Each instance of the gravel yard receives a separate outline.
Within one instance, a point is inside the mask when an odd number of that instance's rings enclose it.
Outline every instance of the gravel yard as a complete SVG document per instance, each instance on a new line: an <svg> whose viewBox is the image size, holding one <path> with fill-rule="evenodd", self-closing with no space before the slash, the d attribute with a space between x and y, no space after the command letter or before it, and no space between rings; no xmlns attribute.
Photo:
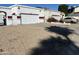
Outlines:
<svg viewBox="0 0 79 59"><path fill-rule="evenodd" d="M30 54L34 51L31 50L35 48L41 47L40 42L44 40L49 40L46 38L50 38L51 35L53 38L57 38L59 36L63 38L65 40L67 35L68 38L70 38L70 40L74 42L74 46L75 44L78 48L79 44L79 24L66 25L62 25L50 24L46 24L40 23L42 24L36 24L26 25L22 25L8 26L0 26L0 54L7 54L14 55L18 54L16 55L23 54L23 55L27 54L25 55ZM57 34L57 33L46 30L46 27L50 27L51 26L63 27L74 30L74 33L63 36L64 35ZM73 53L69 52L71 53L69 54L75 54ZM43 53L45 54L46 53L47 55L47 52ZM45 50L48 51L50 50Z"/></svg>

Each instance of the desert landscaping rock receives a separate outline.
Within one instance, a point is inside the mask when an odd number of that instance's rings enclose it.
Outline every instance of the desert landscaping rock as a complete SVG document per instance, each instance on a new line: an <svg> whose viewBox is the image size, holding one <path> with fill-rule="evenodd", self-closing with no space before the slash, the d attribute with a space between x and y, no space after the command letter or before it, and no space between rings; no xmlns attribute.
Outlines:
<svg viewBox="0 0 79 59"><path fill-rule="evenodd" d="M33 25L22 25L8 26L0 26L0 52L4 52L4 49L6 49L5 53L6 52L8 52L3 54L30 54L29 51L30 53L32 48L40 46L39 42L42 40L46 40L44 39L47 38L51 36L57 37L56 36L56 34L54 33L49 32L45 30L46 27L55 26L51 24L33 24L35 25L31 24ZM75 39L73 37L72 40L74 39L74 40L79 39L79 38L78 34L76 37L75 35ZM68 36L71 38L72 35ZM79 40L76 41L79 42ZM70 26L71 28L71 25ZM69 29L69 26L68 27Z"/></svg>

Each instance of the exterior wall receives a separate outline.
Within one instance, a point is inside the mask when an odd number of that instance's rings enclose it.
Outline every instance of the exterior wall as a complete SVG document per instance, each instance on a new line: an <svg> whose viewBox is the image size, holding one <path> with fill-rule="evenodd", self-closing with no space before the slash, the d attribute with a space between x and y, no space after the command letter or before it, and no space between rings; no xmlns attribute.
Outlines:
<svg viewBox="0 0 79 59"><path fill-rule="evenodd" d="M58 20L59 21L65 17L65 14L61 12L52 12L52 17Z"/></svg>
<svg viewBox="0 0 79 59"><path fill-rule="evenodd" d="M52 17L58 20L59 21L66 16L65 15L65 14L61 12L57 11L47 10L46 9L44 15L45 13L45 19L47 22L47 19Z"/></svg>
<svg viewBox="0 0 79 59"><path fill-rule="evenodd" d="M76 8L75 8L74 12L79 12L79 7L78 7Z"/></svg>
<svg viewBox="0 0 79 59"><path fill-rule="evenodd" d="M52 17L58 20L58 21L66 16L65 15L65 14L61 12L49 10L47 9L41 9L41 11L39 15L45 17L44 22L47 22L47 19ZM53 15L54 15L54 16L53 17Z"/></svg>
<svg viewBox="0 0 79 59"><path fill-rule="evenodd" d="M35 14L39 14L39 10L34 9L30 8L25 8L21 7L20 11L19 9L20 13L30 13Z"/></svg>
<svg viewBox="0 0 79 59"><path fill-rule="evenodd" d="M39 9L38 14L39 12L39 18L40 18L39 22L45 22L45 13L44 9Z"/></svg>
<svg viewBox="0 0 79 59"><path fill-rule="evenodd" d="M46 21L49 17L50 19L51 13L51 11L47 10L45 10L45 19Z"/></svg>
<svg viewBox="0 0 79 59"><path fill-rule="evenodd" d="M1 8L0 6L0 11L3 11L7 13L7 17L8 16L10 15L11 17L11 9L5 8Z"/></svg>
<svg viewBox="0 0 79 59"><path fill-rule="evenodd" d="M20 24L20 20L17 19L18 14L19 15L18 10L17 10L17 7L14 7L14 8L2 8L2 7L0 7L0 11L3 11L7 13L6 20L7 21L7 24L6 25L12 25L15 24L15 25ZM13 13L16 13L16 15L12 15ZM8 16L11 16L12 18L8 18ZM16 24L15 23L16 23Z"/></svg>
<svg viewBox="0 0 79 59"><path fill-rule="evenodd" d="M16 15L20 15L20 13L30 13L35 14L39 14L39 10L34 8L29 7L18 6L14 6L16 7L13 7L11 11L13 12L11 13L16 13ZM19 9L17 8L19 7Z"/></svg>
<svg viewBox="0 0 79 59"><path fill-rule="evenodd" d="M7 24L5 25L10 25L12 21L10 20L12 19L8 19L8 16L11 16L11 9L9 8L0 7L0 11L3 11L7 13L6 18Z"/></svg>
<svg viewBox="0 0 79 59"><path fill-rule="evenodd" d="M18 12L17 5L15 8L14 6L11 10L11 14L15 13L16 15L20 14Z"/></svg>

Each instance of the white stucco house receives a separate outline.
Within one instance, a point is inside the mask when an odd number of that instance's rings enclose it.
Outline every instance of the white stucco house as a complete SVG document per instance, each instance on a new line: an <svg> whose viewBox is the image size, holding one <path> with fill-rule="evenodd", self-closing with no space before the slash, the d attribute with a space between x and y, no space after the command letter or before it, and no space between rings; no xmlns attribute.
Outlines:
<svg viewBox="0 0 79 59"><path fill-rule="evenodd" d="M48 18L50 18L52 16L57 19L59 20L63 17L62 16L61 12L51 10L43 8L31 7L31 6L17 5L13 5L8 7L2 6L0 6L0 23L5 23L3 22L7 23L4 25L11 25L24 24L30 24L37 23L46 22ZM57 17L57 15L58 15L58 16Z"/></svg>

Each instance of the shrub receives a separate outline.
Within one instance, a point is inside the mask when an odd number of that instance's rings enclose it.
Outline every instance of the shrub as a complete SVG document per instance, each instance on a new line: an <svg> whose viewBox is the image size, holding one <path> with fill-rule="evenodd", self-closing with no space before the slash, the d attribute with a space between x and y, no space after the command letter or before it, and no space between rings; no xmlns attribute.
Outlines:
<svg viewBox="0 0 79 59"><path fill-rule="evenodd" d="M59 22L63 23L64 21L61 19Z"/></svg>
<svg viewBox="0 0 79 59"><path fill-rule="evenodd" d="M58 20L54 18L50 18L46 21L49 22L58 22Z"/></svg>

